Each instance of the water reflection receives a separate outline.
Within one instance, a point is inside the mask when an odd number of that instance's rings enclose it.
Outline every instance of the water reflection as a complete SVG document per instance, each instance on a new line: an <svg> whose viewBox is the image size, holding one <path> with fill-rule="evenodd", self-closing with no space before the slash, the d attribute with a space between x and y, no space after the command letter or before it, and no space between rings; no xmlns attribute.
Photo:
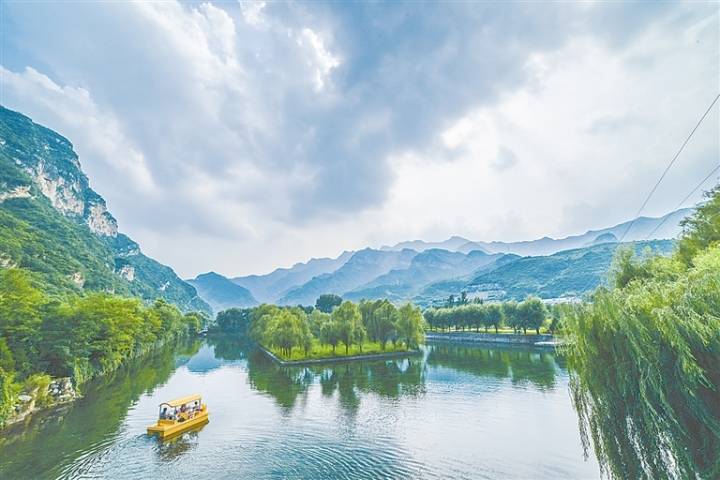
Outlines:
<svg viewBox="0 0 720 480"><path fill-rule="evenodd" d="M168 380L178 363L185 363L198 351L201 342L192 342L165 346L154 354L132 362L110 375L84 385L82 389L83 398L66 408L61 412L33 416L27 424L4 431L0 439L0 478L34 478L29 472L44 471L53 473L53 477L59 475L60 466L76 458L81 460L74 465L82 464L82 458L106 448L114 441L130 406L144 393L151 392L158 385ZM12 476L5 476L3 472L13 472Z"/></svg>
<svg viewBox="0 0 720 480"><path fill-rule="evenodd" d="M564 389L568 378L550 352L527 349L430 345L421 357L305 367L281 367L242 338L224 337L208 338L202 348L198 342L174 350L170 348L128 366L111 377L86 388L85 397L66 411L63 421L34 422L23 432L0 441L0 478L218 478L586 478L596 476L596 467L583 465L576 418ZM145 435L143 430L155 415L158 402L193 391L201 392L211 407L210 424L163 443Z"/></svg>
<svg viewBox="0 0 720 480"><path fill-rule="evenodd" d="M427 362L428 366L438 366L450 368L482 377L490 377L498 379L510 379L514 385L530 384L539 390L554 389L556 384L556 376L560 371L556 356L553 351L512 346L513 347L464 346L436 344L428 346Z"/></svg>
<svg viewBox="0 0 720 480"><path fill-rule="evenodd" d="M271 395L280 407L286 410L292 409L299 396L305 395L310 386L318 381L323 396L330 397L337 394L340 406L348 413L356 412L360 402L360 393L372 393L388 398L397 398L402 395L416 395L423 392L425 380L423 359L396 359L384 361L357 362L300 367L285 367L278 365L259 350L253 350L248 355L248 377L253 388Z"/></svg>
<svg viewBox="0 0 720 480"><path fill-rule="evenodd" d="M207 421L202 424L194 427L176 436L161 440L157 440L156 452L160 461L167 462L174 461L189 452L198 447L199 443L199 433L208 423Z"/></svg>

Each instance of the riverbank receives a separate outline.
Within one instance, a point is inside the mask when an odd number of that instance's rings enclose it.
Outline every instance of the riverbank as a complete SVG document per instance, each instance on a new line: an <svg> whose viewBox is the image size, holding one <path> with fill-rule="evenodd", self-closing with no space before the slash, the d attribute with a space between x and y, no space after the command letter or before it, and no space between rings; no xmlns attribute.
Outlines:
<svg viewBox="0 0 720 480"><path fill-rule="evenodd" d="M368 354L344 356L322 358L291 361L287 361L282 359L264 347L258 344L257 348L281 366L302 366L324 364L333 363L331 364L339 363L352 362L360 360L381 360L418 355L422 353L420 350L410 350Z"/></svg>
<svg viewBox="0 0 720 480"><path fill-rule="evenodd" d="M501 334L474 332L428 332L425 339L429 341L465 344L483 343L521 345L550 348L553 348L562 344L561 340L553 335L545 334L536 335L506 334Z"/></svg>

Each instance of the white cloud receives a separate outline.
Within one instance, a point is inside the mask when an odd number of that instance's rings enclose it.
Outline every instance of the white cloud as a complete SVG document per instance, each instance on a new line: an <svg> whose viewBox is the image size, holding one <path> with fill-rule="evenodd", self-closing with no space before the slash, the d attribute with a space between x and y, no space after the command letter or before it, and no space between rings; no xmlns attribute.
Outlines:
<svg viewBox="0 0 720 480"><path fill-rule="evenodd" d="M111 114L99 108L87 90L79 87L61 87L46 76L29 67L23 73L15 73L0 66L0 75L2 79L4 94L12 98L22 98L25 103L26 109L34 112L34 118L37 122L62 126L60 133L69 138L81 156L81 163L88 159L91 183L94 170L109 168L115 177L121 176L133 190L150 194L154 187L154 182L143 154L134 147L126 135L117 119ZM94 160L102 162L104 166L94 165Z"/></svg>
<svg viewBox="0 0 720 480"><path fill-rule="evenodd" d="M187 276L211 269L231 275L261 271L370 244L377 246L411 238L442 239L454 234L489 240L561 235L628 219L716 90L718 74L718 11L681 5L639 10L621 5L563 6L451 4L428 7L412 15L401 4L267 3L242 1L238 4L124 3L23 4L17 1L6 5L10 41L2 74L3 103L64 134L74 143L94 187L105 196L122 229L139 241L147 252ZM690 146L647 213L661 214L685 194L718 155L716 112Z"/></svg>
<svg viewBox="0 0 720 480"><path fill-rule="evenodd" d="M314 69L315 75L314 81L316 92L323 89L332 70L340 65L340 59L327 50L325 44L318 34L309 28L303 28L297 37L299 45L308 49L311 54L308 61L310 68Z"/></svg>

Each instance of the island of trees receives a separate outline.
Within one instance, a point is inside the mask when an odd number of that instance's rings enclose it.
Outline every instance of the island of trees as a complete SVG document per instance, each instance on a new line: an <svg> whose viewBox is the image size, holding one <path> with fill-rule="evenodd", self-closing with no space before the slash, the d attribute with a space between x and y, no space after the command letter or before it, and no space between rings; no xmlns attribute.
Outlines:
<svg viewBox="0 0 720 480"><path fill-rule="evenodd" d="M233 308L218 314L216 326L219 331L246 333L259 344L283 360L295 361L414 350L423 342L425 324L421 310L410 303L397 307L386 300L362 301L358 304L348 301L344 301L335 295L324 295L318 298L315 307L281 307L267 304L248 309Z"/></svg>

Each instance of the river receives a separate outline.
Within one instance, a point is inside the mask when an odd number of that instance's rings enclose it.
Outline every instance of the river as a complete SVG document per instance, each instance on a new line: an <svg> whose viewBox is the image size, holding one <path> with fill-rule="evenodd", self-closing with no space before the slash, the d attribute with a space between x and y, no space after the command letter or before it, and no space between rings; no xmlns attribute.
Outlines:
<svg viewBox="0 0 720 480"><path fill-rule="evenodd" d="M129 479L150 478L200 478L223 479L254 478L481 478L573 478L599 478L599 469L595 458L583 459L576 414L570 402L567 371L553 351L516 347L428 345L420 357L307 368L279 368L253 347L227 337L167 348L83 388L84 397L58 414L35 416L29 424L4 431L0 440L0 479L85 478ZM196 392L203 394L210 411L210 422L201 429L164 443L145 435L145 427L155 421L159 402Z"/></svg>

